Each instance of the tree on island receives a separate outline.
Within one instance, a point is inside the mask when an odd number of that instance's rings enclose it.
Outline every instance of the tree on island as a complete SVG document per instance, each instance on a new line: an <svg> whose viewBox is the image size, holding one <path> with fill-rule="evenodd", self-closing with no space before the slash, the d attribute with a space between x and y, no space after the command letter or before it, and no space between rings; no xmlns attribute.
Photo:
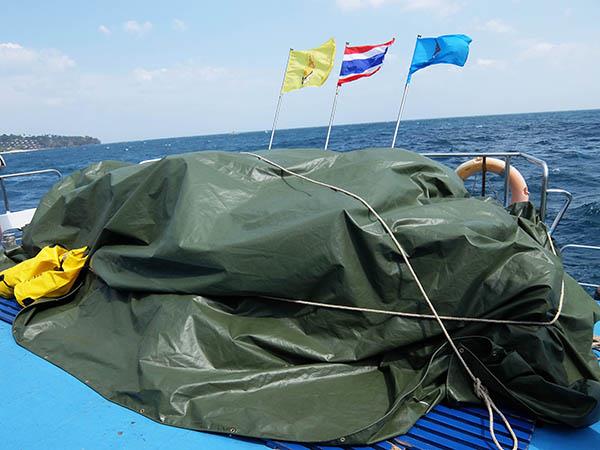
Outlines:
<svg viewBox="0 0 600 450"><path fill-rule="evenodd" d="M0 151L22 150L65 147L72 147L90 144L101 144L100 140L96 138L88 136L67 136L53 135L49 134L36 136L8 134L2 134L0 137Z"/></svg>

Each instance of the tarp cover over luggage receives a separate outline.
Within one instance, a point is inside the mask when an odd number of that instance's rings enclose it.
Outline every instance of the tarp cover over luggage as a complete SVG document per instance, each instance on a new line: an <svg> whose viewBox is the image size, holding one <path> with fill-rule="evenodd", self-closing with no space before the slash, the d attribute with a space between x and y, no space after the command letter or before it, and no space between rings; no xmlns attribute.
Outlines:
<svg viewBox="0 0 600 450"><path fill-rule="evenodd" d="M91 247L90 270L70 298L45 300L22 311L14 325L15 338L22 345L76 376L108 399L164 423L182 427L256 437L351 444L370 443L402 433L439 401L476 401L472 387L435 321L290 303L285 298L390 311L431 314L394 245L371 214L356 199L287 174L250 155L227 152L200 152L170 157L149 164L97 163L62 180L45 196L24 235L23 250L30 257L46 245L59 244L68 248ZM508 212L495 201L471 198L453 170L409 151L372 149L344 153L310 150L271 151L263 155L301 174L343 187L365 198L391 226L439 313L448 316L540 321L550 321L558 308L562 278L566 285L561 318L551 326L511 325L445 321L471 368L491 392L496 402L548 421L583 427L599 419L600 371L590 349L593 324L600 316L596 303L563 271L561 260L552 253L545 230L530 204L519 204Z"/></svg>

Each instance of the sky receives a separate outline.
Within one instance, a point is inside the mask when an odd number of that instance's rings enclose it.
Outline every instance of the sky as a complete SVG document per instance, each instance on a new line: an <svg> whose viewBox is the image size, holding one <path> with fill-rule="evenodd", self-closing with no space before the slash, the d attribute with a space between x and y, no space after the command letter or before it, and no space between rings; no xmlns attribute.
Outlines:
<svg viewBox="0 0 600 450"><path fill-rule="evenodd" d="M338 101L335 124L391 121L395 120L416 37L460 33L472 36L470 55L464 68L447 65L431 66L414 74L407 99L404 118L411 119L557 110L600 108L600 0L423 0L185 1L80 1L54 0L50 2L0 0L0 133L91 135L107 142L270 129L289 48L308 49L334 37L338 45L334 67L326 85L284 94L278 128L327 126L345 41L353 45L377 44L396 38L381 71L372 77L343 85Z"/></svg>

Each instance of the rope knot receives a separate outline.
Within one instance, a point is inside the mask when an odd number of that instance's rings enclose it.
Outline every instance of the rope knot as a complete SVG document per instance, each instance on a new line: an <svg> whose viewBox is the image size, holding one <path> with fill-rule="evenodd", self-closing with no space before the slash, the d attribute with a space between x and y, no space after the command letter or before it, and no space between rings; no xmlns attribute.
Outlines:
<svg viewBox="0 0 600 450"><path fill-rule="evenodd" d="M474 383L474 391L477 397L481 400L487 400L490 398L489 393L486 387L484 386L479 378L475 378Z"/></svg>
<svg viewBox="0 0 600 450"><path fill-rule="evenodd" d="M491 397L490 397L488 389L484 386L479 378L474 377L474 391L477 396L484 404L488 412L489 420L489 431L492 439L498 450L504 450L504 449L497 439L495 430L494 411L498 414L502 420L512 439L513 443L511 450L518 450L518 440L514 431L511 425L505 416L495 404Z"/></svg>

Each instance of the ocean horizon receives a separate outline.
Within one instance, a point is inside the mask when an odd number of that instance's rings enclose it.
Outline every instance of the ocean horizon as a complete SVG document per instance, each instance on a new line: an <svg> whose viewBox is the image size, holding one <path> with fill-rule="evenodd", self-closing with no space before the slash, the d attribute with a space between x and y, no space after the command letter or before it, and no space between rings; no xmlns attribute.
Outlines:
<svg viewBox="0 0 600 450"><path fill-rule="evenodd" d="M596 111L600 110L600 108L585 108L581 109L554 110L542 111L515 112L507 113L483 114L446 116L427 118L418 118L402 119L401 124L409 122L430 121L459 119L476 118L531 115L536 114L545 114ZM146 141L154 141L177 138L188 138L218 136L225 136L233 134L270 133L272 128L268 128L255 130L234 130L227 132L220 132L201 134L144 138L103 142L97 145L110 144L122 144L131 142ZM367 125L383 125L388 124L395 128L396 120L390 121L358 122L335 124L331 128L343 127ZM303 126L284 128L276 128L276 134L280 131L323 129L326 131L328 125L308 126ZM47 150L47 148L43 148L38 150Z"/></svg>

